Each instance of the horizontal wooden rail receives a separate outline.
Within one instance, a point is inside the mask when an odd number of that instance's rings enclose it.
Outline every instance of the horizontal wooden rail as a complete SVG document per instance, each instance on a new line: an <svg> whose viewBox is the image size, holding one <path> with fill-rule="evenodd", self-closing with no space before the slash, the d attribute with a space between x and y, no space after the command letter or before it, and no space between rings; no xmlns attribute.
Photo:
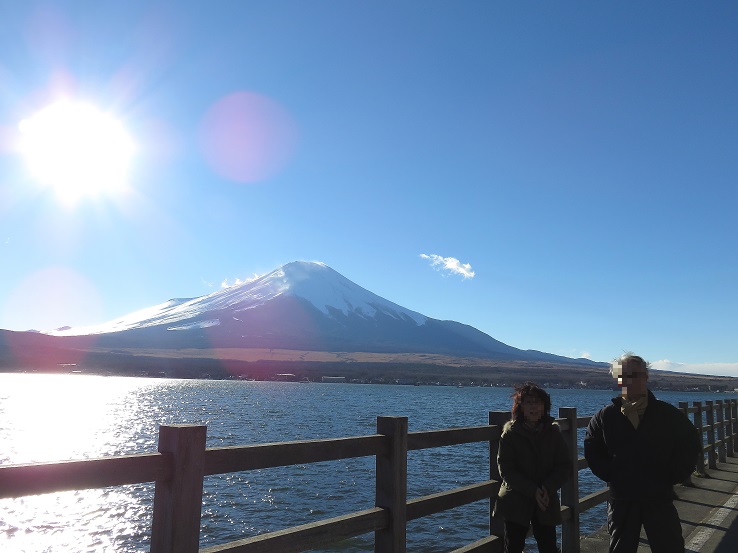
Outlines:
<svg viewBox="0 0 738 553"><path fill-rule="evenodd" d="M408 432L408 450L416 450L456 445L494 440L499 439L502 430L496 426L478 426L476 427L465 427L428 431Z"/></svg>
<svg viewBox="0 0 738 553"><path fill-rule="evenodd" d="M579 499L580 513L590 509L599 504L607 500L609 496L609 488L605 487L590 494L584 497Z"/></svg>
<svg viewBox="0 0 738 553"><path fill-rule="evenodd" d="M386 453L389 447L385 436L379 435L368 436L259 444L255 445L212 448L206 450L204 475L208 475L320 462L375 455Z"/></svg>
<svg viewBox="0 0 738 553"><path fill-rule="evenodd" d="M562 505L560 508L561 515L562 517L562 521L570 521L573 517L573 509L570 507L566 505Z"/></svg>
<svg viewBox="0 0 738 553"><path fill-rule="evenodd" d="M719 407L716 402L712 405L704 405L700 407L696 406L687 407L687 413L691 414L700 412L705 413L712 411L717 411Z"/></svg>
<svg viewBox="0 0 738 553"><path fill-rule="evenodd" d="M499 482L494 480L486 481L434 494L412 499L407 502L407 520L413 520L448 510L474 502L490 498L495 496L499 487Z"/></svg>
<svg viewBox="0 0 738 553"><path fill-rule="evenodd" d="M703 446L703 452L707 452L715 447L723 445L725 445L726 441L726 440L717 439L711 444L710 444Z"/></svg>
<svg viewBox="0 0 738 553"><path fill-rule="evenodd" d="M14 498L29 495L142 483L172 478L172 461L165 454L157 453L113 457L46 463L0 466L0 498Z"/></svg>
<svg viewBox="0 0 738 553"><path fill-rule="evenodd" d="M450 553L502 553L504 546L502 538L494 535L491 535L483 538L477 541L460 548L454 550Z"/></svg>
<svg viewBox="0 0 738 553"><path fill-rule="evenodd" d="M578 417L577 420L577 427L578 429L585 428L589 425L589 420L590 422L591 417Z"/></svg>
<svg viewBox="0 0 738 553"><path fill-rule="evenodd" d="M283 553L295 553L328 545L338 541L387 527L389 523L389 515L385 509L377 508L372 508L367 510L290 528L216 546L200 549L200 553L272 553L276 551Z"/></svg>

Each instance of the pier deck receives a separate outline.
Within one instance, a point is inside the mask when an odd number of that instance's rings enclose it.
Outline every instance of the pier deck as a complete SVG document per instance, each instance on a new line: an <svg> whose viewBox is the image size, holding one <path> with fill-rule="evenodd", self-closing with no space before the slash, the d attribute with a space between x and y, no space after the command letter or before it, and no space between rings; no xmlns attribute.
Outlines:
<svg viewBox="0 0 738 553"><path fill-rule="evenodd" d="M693 487L681 486L674 487L678 498L675 502L680 515L687 553L738 553L738 457L728 457L724 463L717 463L717 469L707 469L707 478L692 477ZM607 553L609 538L606 527L603 526L600 530L580 541L581 553ZM646 535L642 533L638 553L651 552Z"/></svg>

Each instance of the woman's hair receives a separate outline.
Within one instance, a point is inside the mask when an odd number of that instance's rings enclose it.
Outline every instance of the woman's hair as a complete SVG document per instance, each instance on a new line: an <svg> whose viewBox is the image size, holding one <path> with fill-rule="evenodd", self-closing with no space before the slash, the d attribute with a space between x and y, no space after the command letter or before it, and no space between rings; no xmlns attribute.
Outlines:
<svg viewBox="0 0 738 553"><path fill-rule="evenodd" d="M544 404L544 415L549 417L551 406L551 402L550 395L543 389L533 382L527 382L516 386L514 392L511 397L513 398L512 417L513 420L523 419L523 400L527 397L533 397L539 399Z"/></svg>

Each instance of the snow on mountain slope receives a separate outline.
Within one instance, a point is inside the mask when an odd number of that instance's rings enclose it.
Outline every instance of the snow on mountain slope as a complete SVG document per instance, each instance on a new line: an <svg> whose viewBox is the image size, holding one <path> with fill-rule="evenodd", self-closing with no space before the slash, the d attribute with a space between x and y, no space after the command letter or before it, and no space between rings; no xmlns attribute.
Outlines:
<svg viewBox="0 0 738 553"><path fill-rule="evenodd" d="M410 318L418 325L425 324L427 318L419 313L406 309L375 294L357 285L323 263L311 262L294 262L284 266L267 276L281 280L294 295L307 300L325 314L330 315L329 306L345 314L353 313L366 318L374 317L378 311L397 319Z"/></svg>
<svg viewBox="0 0 738 553"><path fill-rule="evenodd" d="M345 315L352 314L368 319L382 313L398 320L410 320L419 326L427 323L427 318L421 314L404 308L377 295L355 284L326 265L318 262L292 262L256 279L220 290L209 295L188 299L175 299L138 311L99 325L58 329L44 332L51 335L68 336L109 333L169 324L169 330L182 330L220 325L219 312L228 311L228 315L239 319L239 315L281 296L292 296L304 299L328 317L333 317L333 310Z"/></svg>

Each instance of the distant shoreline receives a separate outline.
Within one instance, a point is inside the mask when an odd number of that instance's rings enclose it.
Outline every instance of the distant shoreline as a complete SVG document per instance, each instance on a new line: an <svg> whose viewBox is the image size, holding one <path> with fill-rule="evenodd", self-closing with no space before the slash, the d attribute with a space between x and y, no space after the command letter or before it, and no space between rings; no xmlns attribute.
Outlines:
<svg viewBox="0 0 738 553"><path fill-rule="evenodd" d="M454 359L453 365L426 358L422 361L408 362L412 355L405 354L405 362L346 361L342 362L314 361L249 361L203 357L175 357L171 352L157 356L149 352L135 354L86 352L73 362L21 364L0 360L0 373L57 374L189 379L226 380L283 381L310 383L321 382L325 376L334 381L341 380L348 384L369 384L480 387L510 387L527 380L534 381L547 388L565 389L614 390L614 381L605 367L512 361L472 359ZM694 375L652 370L650 377L652 390L711 392L734 392L738 387L738 377Z"/></svg>

